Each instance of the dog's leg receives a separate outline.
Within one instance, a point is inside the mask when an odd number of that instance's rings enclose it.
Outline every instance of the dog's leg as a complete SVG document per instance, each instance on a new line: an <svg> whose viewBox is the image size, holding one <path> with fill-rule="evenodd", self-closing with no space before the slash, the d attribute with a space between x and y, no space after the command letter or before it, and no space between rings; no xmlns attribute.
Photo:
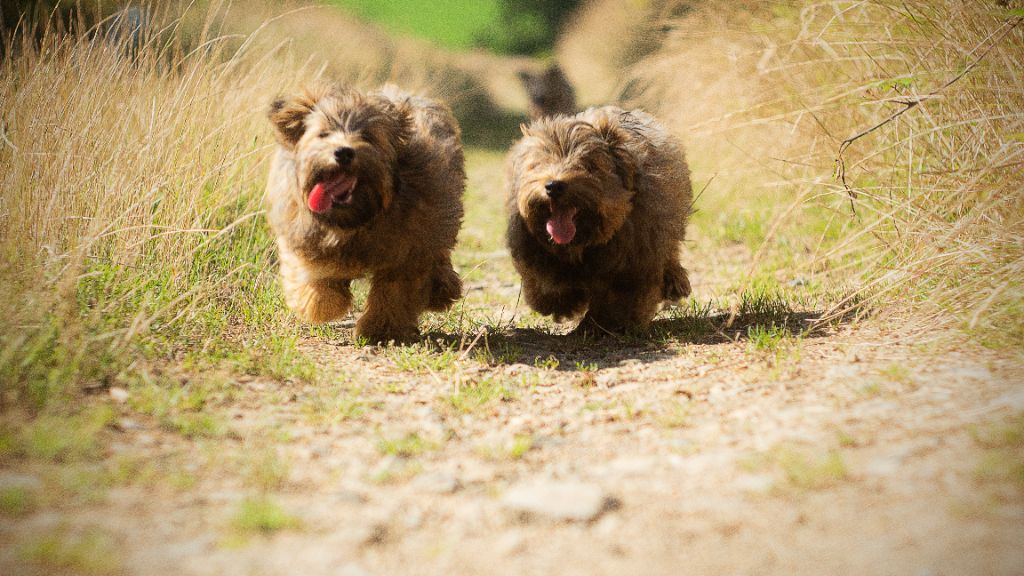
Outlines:
<svg viewBox="0 0 1024 576"><path fill-rule="evenodd" d="M523 294L528 305L540 314L553 316L556 321L561 321L577 317L586 310L588 303L588 294L582 288L564 285L557 285L524 273L522 280Z"/></svg>
<svg viewBox="0 0 1024 576"><path fill-rule="evenodd" d="M350 286L350 280L328 277L319 277L288 250L282 248L280 266L283 290L287 304L302 320L313 323L323 323L341 318L349 311L352 301Z"/></svg>
<svg viewBox="0 0 1024 576"><path fill-rule="evenodd" d="M667 263L664 273L663 290L663 301L675 302L691 295L691 287L686 269L681 266L674 258Z"/></svg>
<svg viewBox="0 0 1024 576"><path fill-rule="evenodd" d="M419 315L426 310L430 299L431 276L427 273L391 270L379 272L373 277L365 311L356 323L355 336L364 338L373 343L382 343L390 341L407 342L415 339L418 334L417 324Z"/></svg>
<svg viewBox="0 0 1024 576"><path fill-rule="evenodd" d="M599 334L606 333L622 333L628 331L643 332L647 330L656 313L663 294L663 287L660 281L635 282L631 285L623 285L603 286L595 289L588 312L573 333Z"/></svg>
<svg viewBox="0 0 1024 576"><path fill-rule="evenodd" d="M457 300L462 296L462 282L458 275L453 269L450 258L446 258L431 271L430 299L426 308L433 311L442 311L446 310Z"/></svg>

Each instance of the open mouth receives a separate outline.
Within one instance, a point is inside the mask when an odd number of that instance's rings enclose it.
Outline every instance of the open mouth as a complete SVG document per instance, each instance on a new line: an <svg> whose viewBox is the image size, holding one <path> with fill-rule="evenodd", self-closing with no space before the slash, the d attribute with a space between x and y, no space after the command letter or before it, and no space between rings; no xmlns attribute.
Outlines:
<svg viewBox="0 0 1024 576"><path fill-rule="evenodd" d="M358 180L355 176L343 173L339 173L328 177L314 186L309 195L307 202L308 208L315 213L322 214L327 212L336 206L346 205L352 203L352 194Z"/></svg>
<svg viewBox="0 0 1024 576"><path fill-rule="evenodd" d="M546 230L553 241L559 245L564 245L570 243L574 238L576 234L576 225L575 220L578 208L570 206L561 206L551 205L551 217L546 221Z"/></svg>

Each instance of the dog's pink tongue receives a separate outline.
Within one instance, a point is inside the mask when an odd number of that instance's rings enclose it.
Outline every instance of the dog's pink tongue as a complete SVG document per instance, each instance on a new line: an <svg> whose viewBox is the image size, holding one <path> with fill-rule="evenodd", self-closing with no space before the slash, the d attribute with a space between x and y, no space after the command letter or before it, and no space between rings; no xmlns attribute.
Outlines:
<svg viewBox="0 0 1024 576"><path fill-rule="evenodd" d="M308 206L311 211L322 214L326 212L331 208L332 202L331 195L326 192L326 188L323 183L318 183L313 188L308 198Z"/></svg>
<svg viewBox="0 0 1024 576"><path fill-rule="evenodd" d="M307 205L311 211L322 214L328 212L335 203L342 204L349 204L352 199L352 194L357 182L356 177L351 175L341 175L329 180L316 184L311 191L307 200Z"/></svg>
<svg viewBox="0 0 1024 576"><path fill-rule="evenodd" d="M577 211L576 208L564 208L562 209L553 209L551 217L546 224L546 230L556 244L563 245L572 241L576 233L576 226L574 220Z"/></svg>

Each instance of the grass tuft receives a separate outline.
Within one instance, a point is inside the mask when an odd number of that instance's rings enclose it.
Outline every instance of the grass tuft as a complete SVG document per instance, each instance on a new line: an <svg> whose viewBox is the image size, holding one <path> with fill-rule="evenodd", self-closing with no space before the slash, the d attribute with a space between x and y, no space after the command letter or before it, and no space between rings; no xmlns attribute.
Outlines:
<svg viewBox="0 0 1024 576"><path fill-rule="evenodd" d="M253 533L268 534L297 527L301 524L297 518L287 513L282 507L267 496L261 496L248 498L242 501L237 512L232 520L232 526L241 533Z"/></svg>

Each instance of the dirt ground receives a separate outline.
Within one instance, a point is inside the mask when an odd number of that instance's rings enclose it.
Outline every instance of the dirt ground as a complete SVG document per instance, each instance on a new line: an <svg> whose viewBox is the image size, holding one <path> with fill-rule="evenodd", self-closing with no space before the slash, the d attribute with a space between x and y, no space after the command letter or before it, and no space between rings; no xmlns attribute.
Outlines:
<svg viewBox="0 0 1024 576"><path fill-rule="evenodd" d="M921 576L1024 573L1024 486L1020 477L1024 368L1020 353L989 351L954 334L903 334L898 319L872 319L754 343L749 334L755 320L714 309L706 319L681 309L663 312L653 339L585 341L562 336L571 326L550 326L525 310L501 237L500 154L471 155L469 211L456 261L468 287L459 332L428 319L433 347L381 348L353 346L350 319L327 331L311 332L300 344L322 373L315 385L231 375L203 409L225 420L224 433L191 436L169 431L158 418L133 409L132 390L100 391L92 401L113 406L117 417L102 437L103 470L128 462L130 470L85 497L36 464L24 462L0 470L0 484L46 493L51 505L36 513L0 519L0 573L7 575L59 573L164 575L619 574L882 574ZM738 246L709 246L696 228L684 262L693 274L694 302L709 302L726 291L735 273L749 266L750 252ZM283 517L246 522L242 511L251 500L272 501ZM802 309L778 321L804 329L822 310ZM66 543L39 552L38 542L56 534Z"/></svg>
<svg viewBox="0 0 1024 576"><path fill-rule="evenodd" d="M1024 410L1021 359L950 340L902 342L898 331L875 322L836 326L761 349L748 339L743 317L727 328L723 317L712 316L695 330L668 312L657 323L660 339L587 342L561 336L562 328L508 328L526 316L506 255L499 249L486 254L463 252L463 261L479 260L466 305L478 319L489 306L495 318L485 337L434 350L355 347L347 335L352 320L301 345L328 376L315 386L232 376L229 393L208 408L224 416L231 432L212 438L184 438L119 404L121 418L103 439L106 459L158 463L160 474L116 483L91 501L82 499L0 525L3 574L46 573L19 553L26 539L58 533L73 539L100 533L119 570L132 574L719 574L1020 574L1024 568L1024 501L1019 480L998 472L1002 459L1019 466L1019 440L985 441ZM240 533L238 508L256 493L271 497L291 519L281 527ZM728 263L688 251L698 299ZM41 482L30 467L2 471L3 482Z"/></svg>

